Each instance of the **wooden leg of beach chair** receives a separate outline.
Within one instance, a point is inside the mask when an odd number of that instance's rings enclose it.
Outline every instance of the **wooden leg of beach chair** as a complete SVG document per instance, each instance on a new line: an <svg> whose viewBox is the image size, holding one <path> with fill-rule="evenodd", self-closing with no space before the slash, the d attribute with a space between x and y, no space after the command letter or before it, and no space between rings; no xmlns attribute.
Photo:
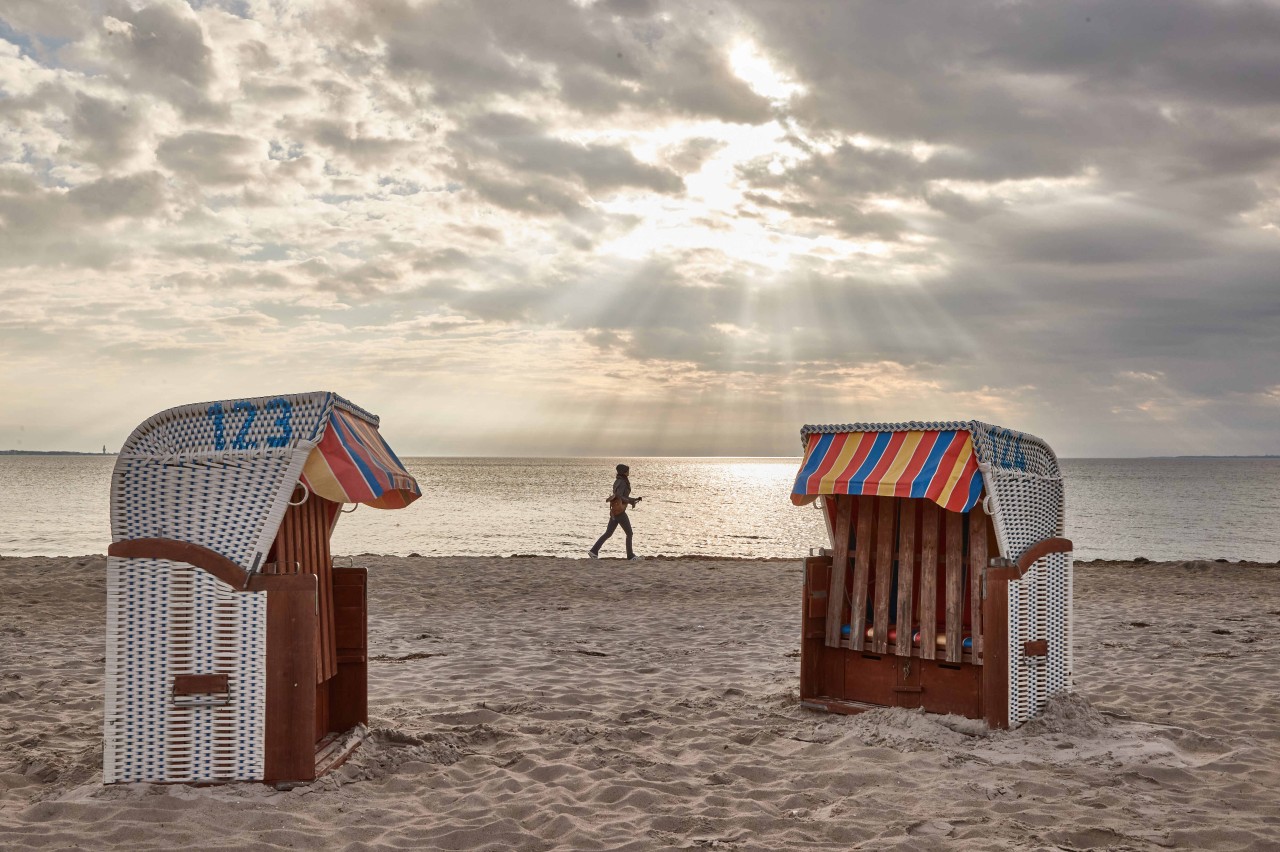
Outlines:
<svg viewBox="0 0 1280 852"><path fill-rule="evenodd" d="M983 715L988 726L997 729L1007 729L1009 725L1009 645L1008 622L1008 583L1019 575L1016 567L991 567L986 568L983 586L983 619L984 631L983 644L982 691Z"/></svg>
<svg viewBox="0 0 1280 852"><path fill-rule="evenodd" d="M333 730L340 733L352 727L368 722L367 685L367 568L333 568L335 631L337 650L337 671L330 684L330 720Z"/></svg>
<svg viewBox="0 0 1280 852"><path fill-rule="evenodd" d="M264 749L264 780L270 783L314 780L315 774L316 665L317 596L316 579L313 575L296 575L306 587L298 589L268 591L266 638L267 644Z"/></svg>

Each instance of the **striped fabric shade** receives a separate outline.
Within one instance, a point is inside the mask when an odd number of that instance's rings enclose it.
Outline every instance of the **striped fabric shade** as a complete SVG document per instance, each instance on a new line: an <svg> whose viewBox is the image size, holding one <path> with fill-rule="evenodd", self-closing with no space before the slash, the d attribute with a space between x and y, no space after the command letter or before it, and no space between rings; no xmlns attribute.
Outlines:
<svg viewBox="0 0 1280 852"><path fill-rule="evenodd" d="M802 506L822 495L925 497L951 511L969 512L980 498L983 483L970 432L962 429L934 430L916 430L809 433L803 461L792 492L792 503Z"/></svg>
<svg viewBox="0 0 1280 852"><path fill-rule="evenodd" d="M306 486L321 497L340 503L363 503L376 508L390 509L403 508L422 496L419 486L381 436L376 426L335 407L321 439L306 460L301 479Z"/></svg>

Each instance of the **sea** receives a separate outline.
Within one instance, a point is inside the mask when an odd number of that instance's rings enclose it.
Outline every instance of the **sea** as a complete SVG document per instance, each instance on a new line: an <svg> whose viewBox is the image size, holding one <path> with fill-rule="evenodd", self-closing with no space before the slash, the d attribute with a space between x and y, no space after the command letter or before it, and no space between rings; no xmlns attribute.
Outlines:
<svg viewBox="0 0 1280 852"><path fill-rule="evenodd" d="M363 506L339 519L333 541L334 554L511 556L522 554L581 557L605 528L615 458L416 458L401 459L422 485L423 497L405 510L383 511ZM1280 458L1156 458L1148 459L1061 459L1067 498L1067 536L1074 541L1076 559L1227 559L1280 562ZM820 514L811 507L794 507L788 499L800 458L629 458L633 495L645 498L630 514L640 555L797 558L828 542ZM114 456L0 455L0 556L101 554L109 542L109 483ZM624 555L621 531L601 549L604 557Z"/></svg>

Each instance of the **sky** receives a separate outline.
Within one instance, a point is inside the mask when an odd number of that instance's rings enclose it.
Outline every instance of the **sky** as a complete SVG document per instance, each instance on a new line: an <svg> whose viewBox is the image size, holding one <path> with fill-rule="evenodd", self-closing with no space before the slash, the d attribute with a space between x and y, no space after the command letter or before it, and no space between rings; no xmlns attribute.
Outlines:
<svg viewBox="0 0 1280 852"><path fill-rule="evenodd" d="M1280 453L1280 2L1208 0L965 0L805 0L364 0L358 3L263 0L41 2L4 0L0 27L0 448L114 450L151 413L188 402L332 389L382 417L382 432L401 455L798 455L803 423L978 419L1041 435L1063 457Z"/></svg>

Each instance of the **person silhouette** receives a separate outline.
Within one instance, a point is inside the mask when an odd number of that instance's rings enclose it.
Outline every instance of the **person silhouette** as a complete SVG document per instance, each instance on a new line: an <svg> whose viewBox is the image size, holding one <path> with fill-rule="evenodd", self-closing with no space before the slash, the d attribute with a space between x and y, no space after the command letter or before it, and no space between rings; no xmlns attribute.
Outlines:
<svg viewBox="0 0 1280 852"><path fill-rule="evenodd" d="M612 494L605 500L609 505L610 516L606 530L587 553L591 559L598 559L600 549L616 530L619 526L624 530L627 559L634 562L640 559L633 551L633 531L626 509L634 506L643 499L639 497L630 498L629 465L619 463L616 467L617 476L614 483Z"/></svg>

